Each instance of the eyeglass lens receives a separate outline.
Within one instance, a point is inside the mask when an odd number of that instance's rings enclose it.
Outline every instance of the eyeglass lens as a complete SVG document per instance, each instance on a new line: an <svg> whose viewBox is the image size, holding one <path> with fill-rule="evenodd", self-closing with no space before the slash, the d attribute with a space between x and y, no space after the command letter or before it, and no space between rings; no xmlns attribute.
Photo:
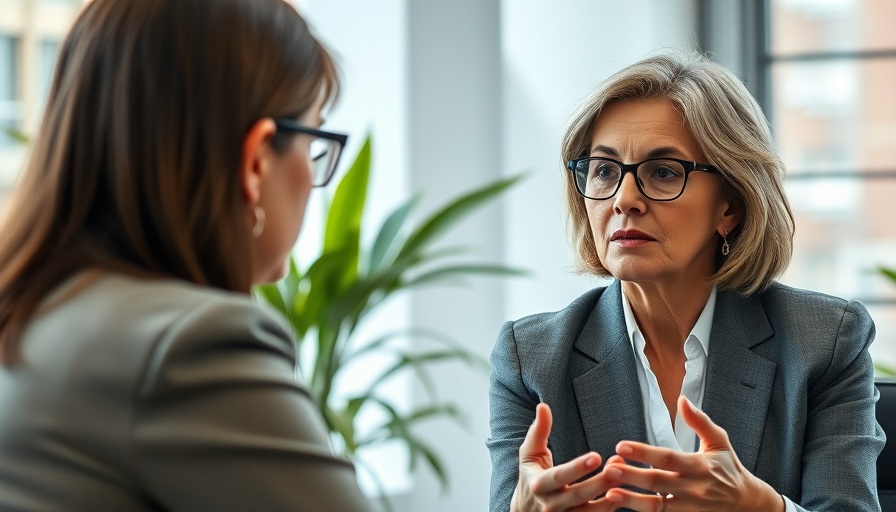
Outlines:
<svg viewBox="0 0 896 512"><path fill-rule="evenodd" d="M661 200L674 198L682 192L686 182L686 172L684 166L679 162L672 160L657 159L643 162L639 165L636 171L636 176L642 192L650 199ZM607 199L615 194L623 175L622 168L618 163L610 160L596 159L591 159L577 162L575 175L578 188L585 196L595 199Z"/></svg>
<svg viewBox="0 0 896 512"><path fill-rule="evenodd" d="M338 142L328 139L319 137L315 137L311 143L310 148L310 153L313 163L313 185L321 185L326 183L333 171L340 151L340 146Z"/></svg>

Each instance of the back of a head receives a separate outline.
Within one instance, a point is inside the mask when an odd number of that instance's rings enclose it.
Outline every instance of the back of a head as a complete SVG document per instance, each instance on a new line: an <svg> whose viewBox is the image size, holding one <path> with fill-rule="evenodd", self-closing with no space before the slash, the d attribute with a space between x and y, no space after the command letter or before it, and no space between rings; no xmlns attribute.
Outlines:
<svg viewBox="0 0 896 512"><path fill-rule="evenodd" d="M330 97L336 92L338 81L333 61L292 6L280 0L93 0L82 10L61 50L42 123L32 146L29 161L6 210L0 246L0 362L8 359L9 343L42 296L72 272L88 266L120 266L245 293L249 288L249 234L245 224L245 201L240 191L239 172L243 138L252 124L262 117L299 117L324 94Z"/></svg>

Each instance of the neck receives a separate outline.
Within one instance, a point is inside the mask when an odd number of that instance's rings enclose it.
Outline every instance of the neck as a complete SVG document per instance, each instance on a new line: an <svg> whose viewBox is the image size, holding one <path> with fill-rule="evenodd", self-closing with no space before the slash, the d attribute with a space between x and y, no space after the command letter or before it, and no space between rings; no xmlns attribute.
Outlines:
<svg viewBox="0 0 896 512"><path fill-rule="evenodd" d="M685 340L700 316L712 290L712 285L707 282L689 282L672 285L649 282L643 283L622 281L622 290L630 305L642 334L648 346L657 353L680 354Z"/></svg>

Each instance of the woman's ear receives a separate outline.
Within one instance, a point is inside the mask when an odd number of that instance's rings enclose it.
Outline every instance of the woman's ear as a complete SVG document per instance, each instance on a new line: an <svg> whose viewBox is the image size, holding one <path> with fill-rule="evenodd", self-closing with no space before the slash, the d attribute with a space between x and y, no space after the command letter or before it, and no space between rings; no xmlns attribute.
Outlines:
<svg viewBox="0 0 896 512"><path fill-rule="evenodd" d="M258 203L261 193L261 185L266 176L271 149L266 143L276 132L276 126L272 119L266 118L259 120L252 125L244 138L240 174L241 184L245 200L250 206Z"/></svg>
<svg viewBox="0 0 896 512"><path fill-rule="evenodd" d="M740 224L742 213L740 208L734 201L726 202L727 206L717 228L718 233L723 236L733 231Z"/></svg>

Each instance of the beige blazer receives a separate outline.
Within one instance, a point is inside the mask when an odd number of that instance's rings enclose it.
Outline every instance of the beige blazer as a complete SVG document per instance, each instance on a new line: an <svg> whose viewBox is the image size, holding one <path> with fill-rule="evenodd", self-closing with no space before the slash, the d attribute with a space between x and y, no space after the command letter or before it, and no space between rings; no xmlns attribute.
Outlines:
<svg viewBox="0 0 896 512"><path fill-rule="evenodd" d="M310 395L294 378L295 353L290 337L279 320L245 296L201 287L175 280L144 280L106 273L79 291L66 284L26 329L22 346L23 363L13 368L0 367L0 511L156 511L370 511L358 487L351 463L330 454L325 426Z"/></svg>

